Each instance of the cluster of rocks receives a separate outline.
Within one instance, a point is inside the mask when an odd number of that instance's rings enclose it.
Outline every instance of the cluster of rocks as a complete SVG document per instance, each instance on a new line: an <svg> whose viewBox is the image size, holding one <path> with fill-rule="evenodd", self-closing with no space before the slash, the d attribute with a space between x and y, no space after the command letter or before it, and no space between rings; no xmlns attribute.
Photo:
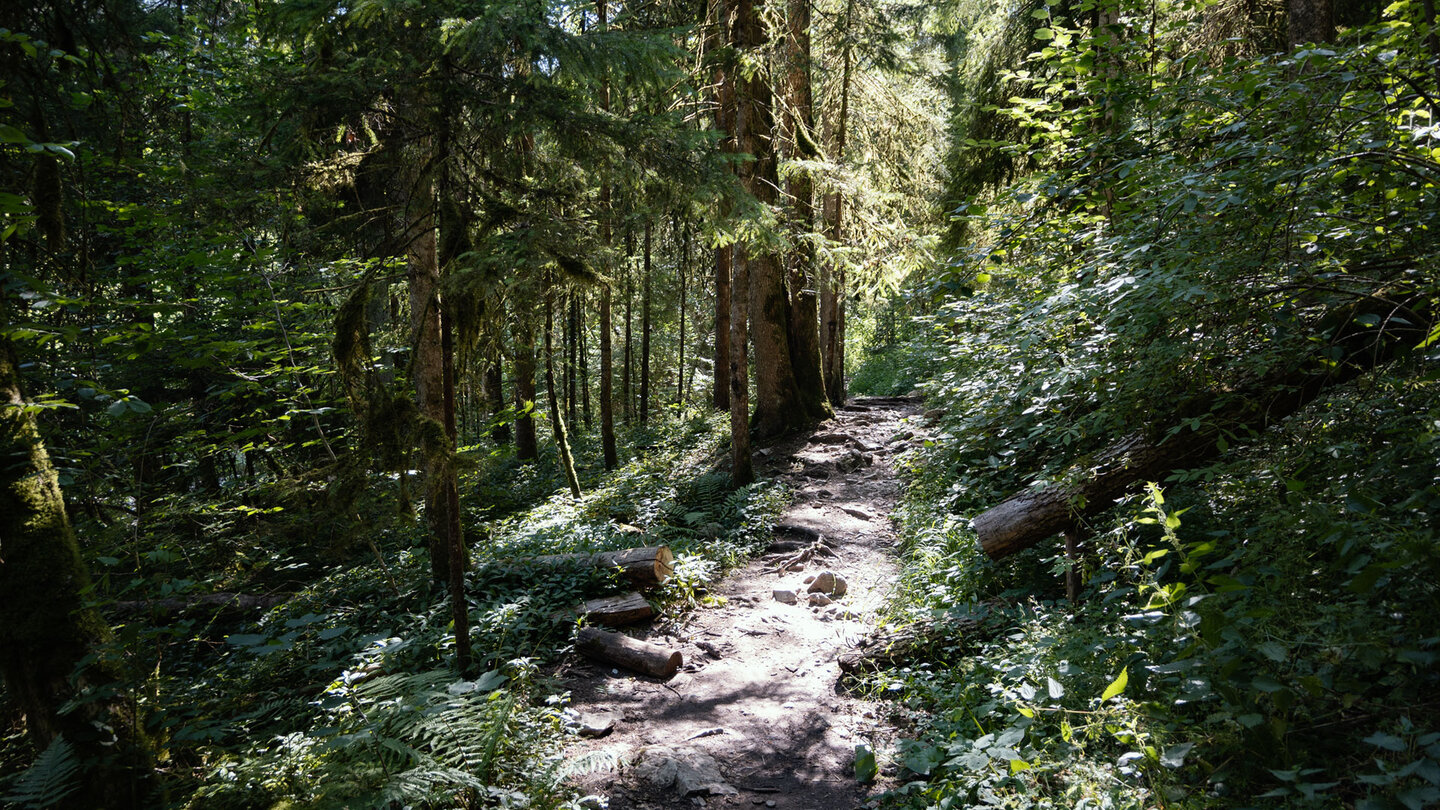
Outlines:
<svg viewBox="0 0 1440 810"><path fill-rule="evenodd" d="M847 594L848 585L844 577L832 571L827 570L806 577L799 587L777 588L772 591L773 600L786 604L797 605L803 600L822 620L828 620L838 617L850 617L852 614L835 601Z"/></svg>

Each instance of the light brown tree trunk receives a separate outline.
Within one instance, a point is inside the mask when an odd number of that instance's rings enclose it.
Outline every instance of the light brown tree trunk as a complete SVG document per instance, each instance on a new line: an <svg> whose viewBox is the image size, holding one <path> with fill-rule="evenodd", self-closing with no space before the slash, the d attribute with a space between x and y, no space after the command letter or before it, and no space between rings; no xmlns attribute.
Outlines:
<svg viewBox="0 0 1440 810"><path fill-rule="evenodd" d="M812 235L815 229L814 184L809 172L800 171L793 174L786 185L791 204L791 227L796 247L787 258L790 311L790 355L796 383L806 414L815 419L832 417L822 375L815 274L815 253ZM810 0L788 0L787 70L786 83L789 102L785 116L784 137L792 159L815 161L820 151L814 142L813 102L810 77L811 71Z"/></svg>
<svg viewBox="0 0 1440 810"><path fill-rule="evenodd" d="M34 414L26 411L16 354L10 340L0 337L0 595L0 670L9 702L24 715L28 736L41 751L62 737L80 761L79 789L58 806L62 808L137 808L149 806L152 763L137 709L118 686L120 679L112 657L81 666L95 646L110 642L110 630L95 610L87 606L89 580L54 471L42 440ZM63 714L60 710L76 698L84 698Z"/></svg>

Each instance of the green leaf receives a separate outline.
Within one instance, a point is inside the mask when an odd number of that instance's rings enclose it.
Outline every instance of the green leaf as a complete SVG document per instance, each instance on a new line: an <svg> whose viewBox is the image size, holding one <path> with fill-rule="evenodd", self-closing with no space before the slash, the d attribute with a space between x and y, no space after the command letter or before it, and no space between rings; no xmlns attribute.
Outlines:
<svg viewBox="0 0 1440 810"><path fill-rule="evenodd" d="M1103 692L1101 698L1102 702L1107 701L1123 693L1128 683L1128 667L1122 669L1121 673L1109 684Z"/></svg>
<svg viewBox="0 0 1440 810"><path fill-rule="evenodd" d="M1194 743L1187 742L1168 747L1160 759L1161 764L1168 768L1177 769L1183 766L1185 758L1194 747Z"/></svg>
<svg viewBox="0 0 1440 810"><path fill-rule="evenodd" d="M1376 732L1362 741L1383 749L1396 752L1404 751L1406 747L1405 741L1400 737L1380 732Z"/></svg>
<svg viewBox="0 0 1440 810"><path fill-rule="evenodd" d="M867 745L859 744L855 746L854 763L854 771L856 780L864 785L873 782L878 775L878 766L874 752Z"/></svg>
<svg viewBox="0 0 1440 810"><path fill-rule="evenodd" d="M1052 677L1047 677L1047 691L1051 699L1060 699L1065 693L1064 685Z"/></svg>

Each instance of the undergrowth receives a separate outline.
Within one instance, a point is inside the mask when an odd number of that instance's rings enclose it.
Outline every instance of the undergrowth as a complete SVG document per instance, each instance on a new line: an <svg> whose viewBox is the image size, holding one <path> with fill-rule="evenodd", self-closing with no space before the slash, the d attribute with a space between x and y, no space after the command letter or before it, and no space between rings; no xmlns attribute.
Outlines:
<svg viewBox="0 0 1440 810"><path fill-rule="evenodd" d="M96 588L98 594L179 595L216 586L283 582L297 592L248 626L223 613L167 619L142 614L118 625L114 643L97 654L122 657L129 671L150 674L128 685L145 714L167 774L171 806L194 808L361 808L568 807L572 798L563 786L565 777L605 763L561 759L563 694L549 665L567 650L577 625L554 618L580 601L624 588L612 573L585 568L526 565L525 557L666 543L676 555L676 575L650 597L664 613L685 610L704 598L712 581L762 547L787 493L762 484L731 491L726 474L713 470L725 435L723 416L694 416L675 425L612 475L591 469L584 498L573 500L548 465L517 465L510 453L475 450L461 469L472 567L467 581L476 672L462 675L449 664L454 640L445 593L429 583L423 515L397 508L398 477L374 475L370 489L354 498L349 539L324 551L279 542L303 516L281 509L238 522L233 540L215 545L243 551L251 566L232 563L223 579L190 577L184 556L138 562L115 556ZM0 787L20 807L43 790L63 788L70 776L41 757L27 774ZM241 532L247 527L277 543L262 554ZM492 504L485 497L509 480L510 500Z"/></svg>

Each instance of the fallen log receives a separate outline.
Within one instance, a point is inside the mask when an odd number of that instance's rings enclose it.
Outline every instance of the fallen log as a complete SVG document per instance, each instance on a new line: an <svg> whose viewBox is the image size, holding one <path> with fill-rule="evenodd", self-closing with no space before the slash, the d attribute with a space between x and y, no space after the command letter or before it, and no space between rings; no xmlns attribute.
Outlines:
<svg viewBox="0 0 1440 810"><path fill-rule="evenodd" d="M620 627L646 620L654 615L654 610L641 594L634 592L627 594L603 597L590 600L570 610L556 612L553 617L558 621L573 621L583 618L587 623L611 627Z"/></svg>
<svg viewBox="0 0 1440 810"><path fill-rule="evenodd" d="M201 611L227 615L272 608L290 599L290 594L254 595L224 592L218 593L147 600L116 601L103 609L117 616L130 616L144 614L159 618L195 611Z"/></svg>
<svg viewBox="0 0 1440 810"><path fill-rule="evenodd" d="M673 556L668 546L656 546L595 553L583 553L547 555L524 559L521 563L549 567L573 566L606 569L619 569L624 578L641 587L651 587L664 583L673 574Z"/></svg>
<svg viewBox="0 0 1440 810"><path fill-rule="evenodd" d="M1257 434L1318 398L1325 390L1360 376L1425 340L1431 327L1428 313L1416 312L1425 305L1414 297L1395 299L1377 296L1360 300L1346 309L1330 342L1329 357L1317 358L1299 371L1268 377L1242 390L1212 397L1197 412L1208 414L1204 419L1178 423L1157 438L1146 434L1131 434L1099 454L1075 483L1050 485L1019 491L971 520L981 549L994 560L1011 555L1079 525L1086 518L1110 508L1138 482L1161 480L1172 471L1198 465L1222 454L1226 436Z"/></svg>
<svg viewBox="0 0 1440 810"><path fill-rule="evenodd" d="M664 679L674 675L683 662L683 655L678 651L621 634L590 627L580 629L576 639L576 649L586 656L654 677Z"/></svg>

